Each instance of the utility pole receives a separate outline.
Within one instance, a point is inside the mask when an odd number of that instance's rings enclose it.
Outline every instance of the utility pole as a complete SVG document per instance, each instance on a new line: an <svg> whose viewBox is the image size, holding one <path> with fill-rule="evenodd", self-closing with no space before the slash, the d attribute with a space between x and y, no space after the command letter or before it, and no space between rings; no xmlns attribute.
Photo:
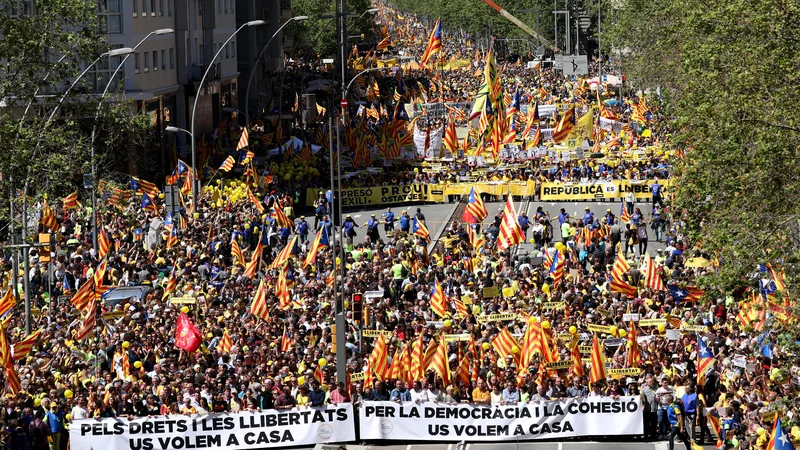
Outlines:
<svg viewBox="0 0 800 450"><path fill-rule="evenodd" d="M337 381L346 382L346 324L344 302L344 271L345 267L344 250L344 227L340 225L339 244L341 257L342 277L340 287L341 294L337 297L336 285L334 280L334 300L336 314L335 318L336 332L336 365ZM338 24L341 65L341 99L346 101L347 64L348 66L347 33L346 25L347 17L347 11L346 0L340 0ZM338 211L342 225L343 223L341 216L342 201L341 178L341 167L339 162L341 145L339 129L337 124L337 149L340 153L337 159L339 188L338 193ZM343 105L341 115L343 127L346 116L345 108ZM332 270L336 271L336 254L334 250L333 254L334 266ZM331 184L333 197L337 198L336 191L333 191L333 183ZM331 179L333 182L333 166L331 160ZM333 202L331 208L331 217L333 217ZM336 235L334 226L332 234Z"/></svg>

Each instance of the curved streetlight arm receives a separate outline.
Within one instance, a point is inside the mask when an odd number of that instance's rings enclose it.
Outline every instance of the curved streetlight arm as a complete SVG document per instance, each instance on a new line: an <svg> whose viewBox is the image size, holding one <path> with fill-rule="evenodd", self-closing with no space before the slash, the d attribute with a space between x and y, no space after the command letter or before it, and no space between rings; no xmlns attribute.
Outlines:
<svg viewBox="0 0 800 450"><path fill-rule="evenodd" d="M283 24L270 38L264 46L256 59L249 76L246 88L245 103L245 111L246 127L249 127L249 97L250 90L254 76L266 50L267 50L271 42L287 25L296 20L296 18L292 17ZM301 19L306 21L307 18Z"/></svg>
<svg viewBox="0 0 800 450"><path fill-rule="evenodd" d="M386 67L381 67L383 68L370 68L362 71L357 74L348 84L345 89L342 93L342 98L345 99L350 88L353 82L360 76L365 73L375 71L380 71L390 69Z"/></svg>
<svg viewBox="0 0 800 450"><path fill-rule="evenodd" d="M197 177L196 164L196 156L194 134L194 126L196 113L198 102L202 92L202 87L216 59L231 40L245 27L251 25L262 25L266 22L262 20L257 20L244 23L231 34L225 42L221 45L209 64L198 86L195 95L195 100L193 105L191 123L191 148L192 168L193 176ZM198 193L197 184L196 180L192 180L192 192L194 205L197 205Z"/></svg>
<svg viewBox="0 0 800 450"><path fill-rule="evenodd" d="M92 213L93 227L97 227L96 196L95 188L97 184L96 177L95 150L96 131L99 116L102 109L102 105L109 90L117 75L122 68L129 57L142 44L153 35L159 35L171 33L175 31L171 29L158 29L150 32L131 49L131 52L126 54L109 79L98 101L94 118L90 143L91 151L90 160L91 164L92 186ZM98 249L97 234L95 228L92 229L93 244L93 248Z"/></svg>
<svg viewBox="0 0 800 450"><path fill-rule="evenodd" d="M107 52L102 54L89 65L84 70L72 83L62 95L57 102L56 106L53 109L44 124L45 129L52 120L64 100L74 87L83 77L88 71L92 69L97 62L102 58L108 54Z"/></svg>

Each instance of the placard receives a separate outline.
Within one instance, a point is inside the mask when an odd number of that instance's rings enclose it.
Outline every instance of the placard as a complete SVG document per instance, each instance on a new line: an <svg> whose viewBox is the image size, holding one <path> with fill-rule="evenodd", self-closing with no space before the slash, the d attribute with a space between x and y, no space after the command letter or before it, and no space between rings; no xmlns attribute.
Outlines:
<svg viewBox="0 0 800 450"><path fill-rule="evenodd" d="M708 328L704 325L691 325L683 323L682 323L680 327L680 331L686 331L698 333L706 333L708 332Z"/></svg>
<svg viewBox="0 0 800 450"><path fill-rule="evenodd" d="M499 314L495 314L479 316L477 318L478 322L491 322L500 321L513 320L517 319L517 314L513 313L501 313Z"/></svg>
<svg viewBox="0 0 800 450"><path fill-rule="evenodd" d="M612 326L608 326L593 324L589 324L587 328L588 330L592 332L601 333L612 334L611 331Z"/></svg>
<svg viewBox="0 0 800 450"><path fill-rule="evenodd" d="M680 330L670 329L666 331L666 336L667 340L676 341L680 339L681 334Z"/></svg>
<svg viewBox="0 0 800 450"><path fill-rule="evenodd" d="M631 321L635 322L639 322L641 316L637 313L633 313L627 314L628 313L624 314L623 315L623 321L627 322L631 322Z"/></svg>
<svg viewBox="0 0 800 450"><path fill-rule="evenodd" d="M483 298L493 298L499 296L499 290L498 286L495 285L495 286L483 288L482 294Z"/></svg>
<svg viewBox="0 0 800 450"><path fill-rule="evenodd" d="M657 319L641 319L638 324L641 327L656 327L659 325L666 325L667 321L663 318L659 318Z"/></svg>

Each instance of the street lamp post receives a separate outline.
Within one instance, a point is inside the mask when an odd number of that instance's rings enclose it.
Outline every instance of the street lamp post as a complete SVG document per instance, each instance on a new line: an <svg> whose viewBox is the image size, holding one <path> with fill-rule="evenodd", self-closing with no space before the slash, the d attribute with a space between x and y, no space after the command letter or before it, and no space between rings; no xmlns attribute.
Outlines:
<svg viewBox="0 0 800 450"><path fill-rule="evenodd" d="M297 16L289 19L273 34L264 46L256 59L254 65L251 69L246 88L245 103L245 110L246 126L249 126L249 108L250 90L254 76L256 72L257 68L261 61L265 52L268 48L272 40L290 23L294 21L304 21L308 19L308 16Z"/></svg>
<svg viewBox="0 0 800 450"><path fill-rule="evenodd" d="M66 97L83 77L92 69L101 58L125 55L134 52L131 48L126 47L109 51L102 54L84 69L59 98L56 104L43 125L42 130L38 135L37 142L34 148L34 154L36 153L41 143L44 130L49 126ZM29 274L30 272L29 259L26 254L23 260L25 275L23 279L23 283L25 296L25 327L26 335L31 333L30 288ZM30 189L29 183L31 166L29 166L29 174L26 178L23 190L22 231L22 238L23 242L27 240L27 196Z"/></svg>
<svg viewBox="0 0 800 450"><path fill-rule="evenodd" d="M191 136L191 148L192 170L194 179L192 181L192 199L195 209L198 204L198 189L196 159L196 153L194 135L196 111L198 102L201 94L203 85L216 59L227 45L244 27L251 26L257 26L264 25L266 22L262 20L253 20L245 23L235 30L220 47L210 62L197 88L194 102L192 112L190 138Z"/></svg>
<svg viewBox="0 0 800 450"><path fill-rule="evenodd" d="M345 380L346 374L346 362L345 331L346 323L344 307L344 291L340 300L336 298L336 292L334 289L334 294L336 333L337 344L336 355L337 380ZM341 156L337 158L338 198L338 214L340 219L339 244L340 258L342 262L341 267L341 285L344 286L345 266L344 247L345 241L343 221L341 218L342 212L341 163L340 165ZM348 91L352 84L358 77L367 72L385 70L389 68L370 68L360 72L354 77L350 81L342 91L342 100L346 100ZM337 146L337 151L341 152L341 138L338 125L336 132ZM342 60L343 74L346 73L346 60ZM331 184L333 190L333 168L331 162ZM344 107L341 115L342 121L344 127L345 115ZM333 270L336 270L335 263ZM332 210L330 215L333 217Z"/></svg>
<svg viewBox="0 0 800 450"><path fill-rule="evenodd" d="M174 33L174 29L166 28L152 31L136 44L131 50L131 52L126 54L109 79L102 93L97 105L91 136L91 155L90 159L91 163L92 185L91 195L92 215L92 225L93 247L97 251L98 247L97 226L96 188L97 186L95 156L95 146L97 123L103 102L116 76L124 65L131 53L135 52L137 48L153 35L164 35Z"/></svg>

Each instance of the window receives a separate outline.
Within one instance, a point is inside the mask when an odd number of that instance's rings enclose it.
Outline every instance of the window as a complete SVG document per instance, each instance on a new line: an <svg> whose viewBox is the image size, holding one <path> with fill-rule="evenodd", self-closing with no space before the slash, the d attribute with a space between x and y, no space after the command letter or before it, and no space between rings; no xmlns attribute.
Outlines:
<svg viewBox="0 0 800 450"><path fill-rule="evenodd" d="M161 49L161 68L162 70L166 70L166 51L165 49Z"/></svg>
<svg viewBox="0 0 800 450"><path fill-rule="evenodd" d="M122 25L121 0L101 0L98 3L101 32L103 34L122 34Z"/></svg>
<svg viewBox="0 0 800 450"><path fill-rule="evenodd" d="M159 16L164 16L164 0L159 0Z"/></svg>
<svg viewBox="0 0 800 450"><path fill-rule="evenodd" d="M147 12L147 0L142 0L142 7L141 9L142 17L146 16Z"/></svg>
<svg viewBox="0 0 800 450"><path fill-rule="evenodd" d="M231 43L231 55L234 59L236 56L236 44L235 40L232 40Z"/></svg>
<svg viewBox="0 0 800 450"><path fill-rule="evenodd" d="M222 14L222 0L217 0L217 6L218 14Z"/></svg>
<svg viewBox="0 0 800 450"><path fill-rule="evenodd" d="M231 0L230 7L230 13L232 13L232 15L235 11L234 4L235 6L235 1L233 0Z"/></svg>
<svg viewBox="0 0 800 450"><path fill-rule="evenodd" d="M201 67L204 63L204 57L203 48L203 44L201 44L199 45L198 56L198 62Z"/></svg>
<svg viewBox="0 0 800 450"><path fill-rule="evenodd" d="M134 54L135 72L136 74L140 73L140 57L138 52Z"/></svg>
<svg viewBox="0 0 800 450"><path fill-rule="evenodd" d="M120 70L117 74L114 80L111 80L111 76L122 63L123 56L115 56L111 57L104 57L97 61L93 68L93 73L89 75L93 77L95 91L100 92L108 85L112 91L116 90L123 77L124 71ZM112 45L110 49L117 49L122 47L121 43L120 44Z"/></svg>
<svg viewBox="0 0 800 450"><path fill-rule="evenodd" d="M150 5L150 12L151 16L155 16L156 14L156 0L151 0Z"/></svg>
<svg viewBox="0 0 800 450"><path fill-rule="evenodd" d="M158 69L158 52L157 50L153 50L152 54L153 70L153 71L157 71Z"/></svg>
<svg viewBox="0 0 800 450"><path fill-rule="evenodd" d="M230 44L228 43L225 48L225 59L229 59L230 57Z"/></svg>
<svg viewBox="0 0 800 450"><path fill-rule="evenodd" d="M170 16L171 17L173 13L172 6L172 0L167 0L167 6L168 16Z"/></svg>
<svg viewBox="0 0 800 450"><path fill-rule="evenodd" d="M195 36L194 42L194 46L195 52L194 50L193 64L195 65L199 65L200 63L199 55L200 53L198 42L198 38L196 37Z"/></svg>
<svg viewBox="0 0 800 450"><path fill-rule="evenodd" d="M226 15L229 11L229 0L224 0L224 11Z"/></svg>
<svg viewBox="0 0 800 450"><path fill-rule="evenodd" d="M138 17L138 3L137 1L133 1L132 4L133 13L133 17Z"/></svg>
<svg viewBox="0 0 800 450"><path fill-rule="evenodd" d="M146 51L144 52L143 53L144 71L145 73L149 72L149 67L148 52Z"/></svg>
<svg viewBox="0 0 800 450"><path fill-rule="evenodd" d="M174 48L170 48L169 51L169 59L170 69L173 69L174 67L175 62L174 57Z"/></svg>

